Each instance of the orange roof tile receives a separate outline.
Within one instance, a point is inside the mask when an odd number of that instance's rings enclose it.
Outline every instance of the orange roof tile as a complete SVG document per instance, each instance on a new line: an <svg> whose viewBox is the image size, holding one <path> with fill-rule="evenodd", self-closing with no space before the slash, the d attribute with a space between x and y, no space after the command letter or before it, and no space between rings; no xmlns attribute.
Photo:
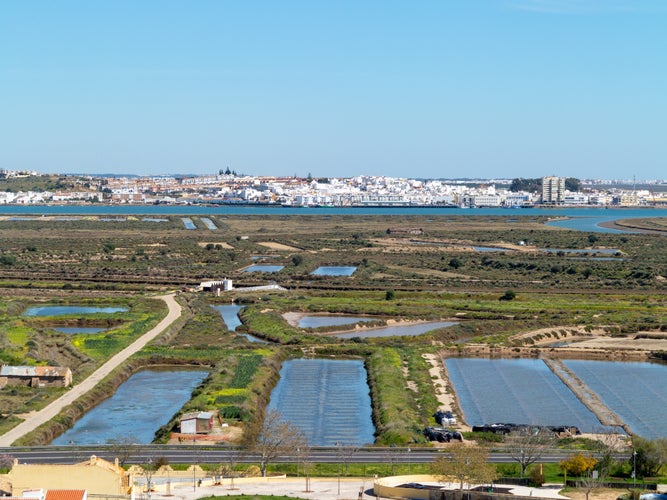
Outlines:
<svg viewBox="0 0 667 500"><path fill-rule="evenodd" d="M50 489L46 491L45 500L83 500L85 495L85 490L52 490Z"/></svg>

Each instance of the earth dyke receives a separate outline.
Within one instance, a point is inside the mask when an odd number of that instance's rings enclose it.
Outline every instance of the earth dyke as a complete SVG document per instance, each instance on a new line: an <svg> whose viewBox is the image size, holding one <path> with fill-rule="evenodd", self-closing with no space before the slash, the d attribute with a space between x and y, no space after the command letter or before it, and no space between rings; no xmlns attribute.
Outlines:
<svg viewBox="0 0 667 500"><path fill-rule="evenodd" d="M544 362L550 369L576 396L598 419L603 426L622 427L629 436L633 434L629 426L623 422L621 418L605 405L598 395L593 391L559 359L549 358L543 358Z"/></svg>
<svg viewBox="0 0 667 500"><path fill-rule="evenodd" d="M547 354L549 358L582 359L614 361L647 361L652 360L652 351L646 350L616 349L563 347L505 347L491 346L484 344L460 345L453 349L446 350L444 356L506 358L544 358Z"/></svg>

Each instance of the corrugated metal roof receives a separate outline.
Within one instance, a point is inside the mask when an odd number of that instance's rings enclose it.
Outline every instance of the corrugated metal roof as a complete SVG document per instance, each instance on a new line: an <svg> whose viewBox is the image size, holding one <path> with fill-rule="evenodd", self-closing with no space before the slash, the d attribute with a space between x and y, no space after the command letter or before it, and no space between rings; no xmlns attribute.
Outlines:
<svg viewBox="0 0 667 500"><path fill-rule="evenodd" d="M187 413L182 416L180 420L182 421L186 420L197 419L204 419L208 420L209 419L213 416L213 412L190 412L192 413Z"/></svg>
<svg viewBox="0 0 667 500"><path fill-rule="evenodd" d="M70 368L64 367L40 366L15 366L3 365L0 369L0 376L31 377L66 377Z"/></svg>

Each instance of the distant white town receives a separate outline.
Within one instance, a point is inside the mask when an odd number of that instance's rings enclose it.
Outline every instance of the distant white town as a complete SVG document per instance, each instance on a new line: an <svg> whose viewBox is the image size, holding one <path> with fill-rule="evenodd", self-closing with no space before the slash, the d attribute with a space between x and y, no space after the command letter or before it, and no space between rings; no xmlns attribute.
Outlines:
<svg viewBox="0 0 667 500"><path fill-rule="evenodd" d="M643 181L637 185L634 181L617 181L583 180L553 176L534 179L486 179L427 180L373 176L361 176L346 178L277 177L238 175L227 170L216 175L186 176L104 176L64 174L60 176L68 181L68 188L39 191L16 191L9 189L0 191L0 204L30 205L35 204L97 203L118 204L194 204L273 205L293 207L451 207L470 208L485 207L528 208L538 206L591 206L646 207L667 206L667 180ZM0 181L45 176L34 171L13 171L0 169Z"/></svg>

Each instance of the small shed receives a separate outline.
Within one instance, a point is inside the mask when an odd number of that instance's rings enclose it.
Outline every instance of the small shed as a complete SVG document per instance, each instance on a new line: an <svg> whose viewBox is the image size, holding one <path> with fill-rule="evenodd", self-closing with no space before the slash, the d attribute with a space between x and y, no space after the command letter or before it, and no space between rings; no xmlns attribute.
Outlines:
<svg viewBox="0 0 667 500"><path fill-rule="evenodd" d="M72 385L72 373L69 367L36 366L15 366L3 365L0 369L0 387L21 385L35 387L66 387Z"/></svg>
<svg viewBox="0 0 667 500"><path fill-rule="evenodd" d="M183 415L180 420L180 430L181 434L207 434L213 429L213 412L191 412Z"/></svg>

